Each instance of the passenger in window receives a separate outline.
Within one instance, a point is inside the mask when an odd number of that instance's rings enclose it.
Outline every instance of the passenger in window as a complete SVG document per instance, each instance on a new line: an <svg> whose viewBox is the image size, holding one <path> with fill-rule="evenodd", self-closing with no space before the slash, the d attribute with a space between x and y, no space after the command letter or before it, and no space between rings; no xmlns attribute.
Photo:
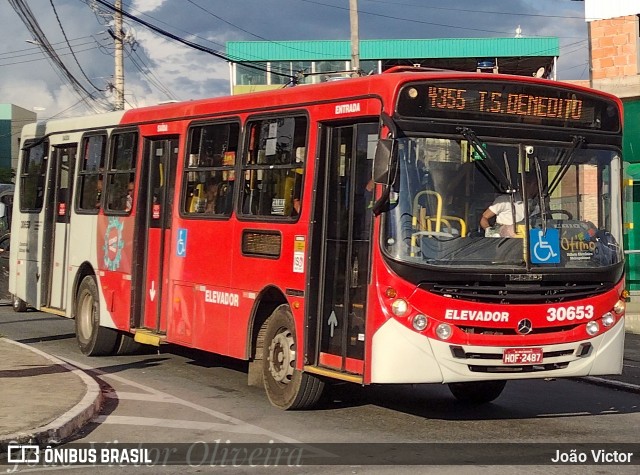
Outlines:
<svg viewBox="0 0 640 475"><path fill-rule="evenodd" d="M133 203L134 183L133 181L130 181L127 188L127 194L126 198L125 211L127 212L131 211Z"/></svg>
<svg viewBox="0 0 640 475"><path fill-rule="evenodd" d="M103 186L103 183L101 178L99 178L97 182L96 189L96 201L95 208L98 209L101 207L101 202Z"/></svg>
<svg viewBox="0 0 640 475"><path fill-rule="evenodd" d="M219 186L212 180L210 180L207 185L205 192L206 203L206 207L205 212L210 213L215 213Z"/></svg>
<svg viewBox="0 0 640 475"><path fill-rule="evenodd" d="M294 184L292 196L292 207L291 211L290 216L295 217L299 216L301 211L301 193L302 177L298 175Z"/></svg>

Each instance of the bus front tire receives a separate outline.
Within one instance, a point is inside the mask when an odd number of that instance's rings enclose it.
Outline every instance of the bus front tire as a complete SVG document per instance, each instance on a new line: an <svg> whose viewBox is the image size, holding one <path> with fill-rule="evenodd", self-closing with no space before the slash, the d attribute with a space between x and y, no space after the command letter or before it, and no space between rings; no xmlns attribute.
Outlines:
<svg viewBox="0 0 640 475"><path fill-rule="evenodd" d="M473 404L481 404L491 402L500 396L507 382L503 380L501 381L482 381L455 383L449 383L448 386L450 391L458 401Z"/></svg>
<svg viewBox="0 0 640 475"><path fill-rule="evenodd" d="M76 301L76 310L75 321L76 339L79 347L82 353L87 356L98 356L112 354L116 345L118 334L116 330L100 326L100 312L98 291L96 282L94 276L86 276L82 281L78 290Z"/></svg>
<svg viewBox="0 0 640 475"><path fill-rule="evenodd" d="M21 299L14 295L12 297L12 307L15 313L16 312L21 313L26 311L27 309L27 305L25 301Z"/></svg>
<svg viewBox="0 0 640 475"><path fill-rule="evenodd" d="M295 326L291 312L287 305L279 305L267 320L264 342L264 350L262 362L263 381L268 398L273 405L284 410L306 409L315 405L321 397L324 387L324 382L315 376L296 369L296 341Z"/></svg>

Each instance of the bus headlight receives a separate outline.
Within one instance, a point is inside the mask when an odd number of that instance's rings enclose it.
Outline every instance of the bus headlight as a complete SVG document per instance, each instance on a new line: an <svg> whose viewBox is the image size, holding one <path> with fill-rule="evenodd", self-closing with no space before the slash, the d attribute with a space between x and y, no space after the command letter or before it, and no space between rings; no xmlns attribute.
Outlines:
<svg viewBox="0 0 640 475"><path fill-rule="evenodd" d="M586 332L591 336L593 336L597 334L599 330L599 325L596 321L592 321L586 324Z"/></svg>
<svg viewBox="0 0 640 475"><path fill-rule="evenodd" d="M613 311L618 315L620 315L625 311L626 307L626 302L622 299L617 301L615 305L613 307Z"/></svg>
<svg viewBox="0 0 640 475"><path fill-rule="evenodd" d="M401 317L405 315L408 311L408 304L405 300L401 299L398 299L393 301L392 306L392 311L395 316Z"/></svg>
<svg viewBox="0 0 640 475"><path fill-rule="evenodd" d="M427 317L423 314L418 314L413 317L412 322L414 329L418 331L422 331L427 327L428 321Z"/></svg>
<svg viewBox="0 0 640 475"><path fill-rule="evenodd" d="M610 327L615 322L615 318L613 314L610 312L608 312L602 316L602 323L604 327Z"/></svg>
<svg viewBox="0 0 640 475"><path fill-rule="evenodd" d="M435 332L438 337L442 340L447 340L451 337L452 333L452 329L450 325L445 323L440 323L436 328Z"/></svg>

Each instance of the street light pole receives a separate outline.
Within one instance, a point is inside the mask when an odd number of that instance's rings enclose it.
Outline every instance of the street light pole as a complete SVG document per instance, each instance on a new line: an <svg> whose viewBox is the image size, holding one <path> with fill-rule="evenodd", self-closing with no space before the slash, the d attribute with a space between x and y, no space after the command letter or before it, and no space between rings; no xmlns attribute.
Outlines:
<svg viewBox="0 0 640 475"><path fill-rule="evenodd" d="M114 55L115 59L114 84L115 103L113 108L116 110L124 110L124 72L123 49L123 30L122 7L122 0L116 0L115 3L114 26L115 29L114 34L115 50Z"/></svg>
<svg viewBox="0 0 640 475"><path fill-rule="evenodd" d="M349 0L350 10L350 21L351 43L351 68L353 76L358 76L360 68L359 59L359 43L358 20L358 15L357 0Z"/></svg>

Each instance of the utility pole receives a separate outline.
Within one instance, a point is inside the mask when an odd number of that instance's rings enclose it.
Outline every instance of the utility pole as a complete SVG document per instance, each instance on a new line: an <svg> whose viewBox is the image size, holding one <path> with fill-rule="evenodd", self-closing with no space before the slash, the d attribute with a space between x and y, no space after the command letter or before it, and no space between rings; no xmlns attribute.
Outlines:
<svg viewBox="0 0 640 475"><path fill-rule="evenodd" d="M124 110L124 72L123 49L123 29L122 6L122 0L115 0L114 28L115 28L114 34L115 50L114 55L115 59L114 84L115 101L114 106L114 110Z"/></svg>
<svg viewBox="0 0 640 475"><path fill-rule="evenodd" d="M350 21L351 43L351 67L353 76L359 76L360 67L359 58L359 43L358 20L358 13L357 0L349 0L350 10Z"/></svg>

